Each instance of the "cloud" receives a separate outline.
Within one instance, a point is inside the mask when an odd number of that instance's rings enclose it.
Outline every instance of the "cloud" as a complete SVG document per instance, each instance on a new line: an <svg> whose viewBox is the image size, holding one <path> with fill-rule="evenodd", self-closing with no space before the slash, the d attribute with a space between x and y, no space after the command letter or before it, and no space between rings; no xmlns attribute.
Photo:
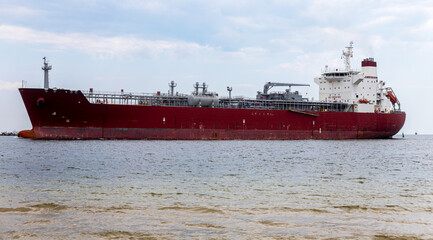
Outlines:
<svg viewBox="0 0 433 240"><path fill-rule="evenodd" d="M266 29L266 25L264 23L260 23L255 20L254 18L250 17L242 17L236 16L238 17L230 16L229 16L225 18L227 18L228 22L236 28L245 28L255 30L262 30Z"/></svg>
<svg viewBox="0 0 433 240"><path fill-rule="evenodd" d="M276 69L284 69L296 72L303 73L311 73L311 71L318 73L321 69L323 73L324 68L325 70L325 65L327 65L331 68L344 68L343 61L340 57L341 51L335 50L328 51L316 52L310 53L306 53L299 55L294 59L290 61L279 64L276 67ZM357 65L354 65L359 62L352 60L352 69L357 69Z"/></svg>
<svg viewBox="0 0 433 240"><path fill-rule="evenodd" d="M150 58L162 58L162 57L183 59L192 56L199 59L222 61L232 60L253 61L260 59L267 55L269 49L261 46L245 46L229 51L225 51L220 47L214 47L207 45L202 45L197 43L178 40L148 40L139 38L132 36L114 36L108 37L91 34L77 33L56 33L36 30L24 27L11 25L0 25L0 39L31 44L38 44L47 51L69 51L73 50L86 53L94 57L101 58L123 57L128 58L133 58L138 56Z"/></svg>
<svg viewBox="0 0 433 240"><path fill-rule="evenodd" d="M40 15L44 12L42 11L33 9L22 6L15 6L9 5L11 6L5 5L7 6L1 6L0 9L0 15L4 17L6 16L10 18L16 18L29 17L33 17L39 15Z"/></svg>
<svg viewBox="0 0 433 240"><path fill-rule="evenodd" d="M200 45L196 43L180 41L150 40L141 39L131 36L122 36L106 37L95 35L76 33L67 33L65 34L40 31L24 27L8 25L0 25L0 39L24 42L34 44L47 44L48 46L57 50L68 50L72 49L94 55L103 56L131 56L137 54L143 54L149 57L157 57L161 55L181 55L194 54L200 51L213 51L214 49L208 46Z"/></svg>
<svg viewBox="0 0 433 240"><path fill-rule="evenodd" d="M397 20L398 20L397 16L382 16L380 17L368 20L363 24L360 24L360 29L364 29L367 30L371 29L375 27L380 27L380 25L382 25L391 24Z"/></svg>
<svg viewBox="0 0 433 240"><path fill-rule="evenodd" d="M108 0L95 0L96 5L105 4L109 3L118 8L129 10L133 10L144 11L151 14L181 14L182 12L176 7L177 3L174 1L165 1L151 0L147 1L135 0L124 0L120 1L114 0L106 1Z"/></svg>
<svg viewBox="0 0 433 240"><path fill-rule="evenodd" d="M4 90L8 91L12 90L16 90L22 86L22 83L20 82L12 82L4 81L0 80L0 91Z"/></svg>

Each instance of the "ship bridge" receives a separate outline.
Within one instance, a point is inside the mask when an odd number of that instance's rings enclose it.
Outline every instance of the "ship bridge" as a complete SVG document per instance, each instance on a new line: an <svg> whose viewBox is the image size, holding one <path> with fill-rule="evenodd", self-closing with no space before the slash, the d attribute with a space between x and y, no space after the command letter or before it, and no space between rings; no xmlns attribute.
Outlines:
<svg viewBox="0 0 433 240"><path fill-rule="evenodd" d="M353 70L350 65L350 60L353 56L353 52L352 41L345 52L344 50L342 56L345 63L345 68L342 72L337 69L329 70L328 66L325 66L325 70L321 75L321 76L314 79L315 83L319 85L319 100L323 102L338 102L342 103L353 104L355 112L391 112L391 102L395 111L394 104L398 102L394 99L394 95L385 91L385 84L383 81L379 81L377 75L377 64L374 60L374 58L367 58L362 61L361 66L361 71Z"/></svg>
<svg viewBox="0 0 433 240"><path fill-rule="evenodd" d="M322 74L322 78L330 82L336 81L340 81L345 79L349 77L355 77L357 80L363 77L360 75L360 71L333 71L331 72L326 72Z"/></svg>

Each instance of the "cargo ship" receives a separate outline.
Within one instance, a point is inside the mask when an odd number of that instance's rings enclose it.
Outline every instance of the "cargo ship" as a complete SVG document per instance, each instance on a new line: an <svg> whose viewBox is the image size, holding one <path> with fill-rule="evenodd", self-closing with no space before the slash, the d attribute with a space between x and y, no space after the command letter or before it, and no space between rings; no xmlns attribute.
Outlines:
<svg viewBox="0 0 433 240"><path fill-rule="evenodd" d="M227 87L229 97L221 97L216 93L208 91L208 84L194 83L194 91L190 94L181 94L175 91L176 83L170 82L168 93L139 94L127 93L122 90L118 92L97 92L91 88L87 91L49 88L48 71L52 69L44 57L44 88L19 88L33 128L19 132L19 137L37 139L148 139L181 140L218 139L222 140L245 139L375 139L391 138L403 127L406 115L400 108L400 103L394 91L377 78L377 63L372 57L362 60L360 72L351 68L350 59L353 55L352 41L342 55L345 63L345 69L331 69L327 66L314 81L319 86L319 101L313 101L303 97L298 91L292 91L292 87L302 87L310 85L294 83L266 82L262 91L258 91L255 98L231 97L232 87ZM288 87L285 91L269 92L273 87Z"/></svg>

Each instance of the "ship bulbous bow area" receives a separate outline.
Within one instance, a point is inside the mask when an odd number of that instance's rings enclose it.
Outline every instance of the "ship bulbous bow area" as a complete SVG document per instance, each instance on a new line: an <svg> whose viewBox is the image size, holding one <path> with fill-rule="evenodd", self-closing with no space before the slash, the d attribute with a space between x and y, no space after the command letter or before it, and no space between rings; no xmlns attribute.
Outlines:
<svg viewBox="0 0 433 240"><path fill-rule="evenodd" d="M18 137L23 138L25 138L36 139L36 135L33 129L31 130L23 130L18 133Z"/></svg>

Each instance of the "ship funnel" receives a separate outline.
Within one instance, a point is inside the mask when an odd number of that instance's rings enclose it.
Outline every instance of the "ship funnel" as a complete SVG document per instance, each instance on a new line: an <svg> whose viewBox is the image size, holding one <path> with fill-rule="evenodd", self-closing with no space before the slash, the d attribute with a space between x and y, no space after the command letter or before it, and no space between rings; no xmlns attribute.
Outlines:
<svg viewBox="0 0 433 240"><path fill-rule="evenodd" d="M52 66L47 64L49 63L46 61L46 57L43 57L44 63L43 67L42 65L42 70L44 70L44 88L47 89L49 88L49 70L53 69L52 68Z"/></svg>
<svg viewBox="0 0 433 240"><path fill-rule="evenodd" d="M362 61L362 71L367 78L373 78L371 79L377 80L377 64L374 58L367 58Z"/></svg>

